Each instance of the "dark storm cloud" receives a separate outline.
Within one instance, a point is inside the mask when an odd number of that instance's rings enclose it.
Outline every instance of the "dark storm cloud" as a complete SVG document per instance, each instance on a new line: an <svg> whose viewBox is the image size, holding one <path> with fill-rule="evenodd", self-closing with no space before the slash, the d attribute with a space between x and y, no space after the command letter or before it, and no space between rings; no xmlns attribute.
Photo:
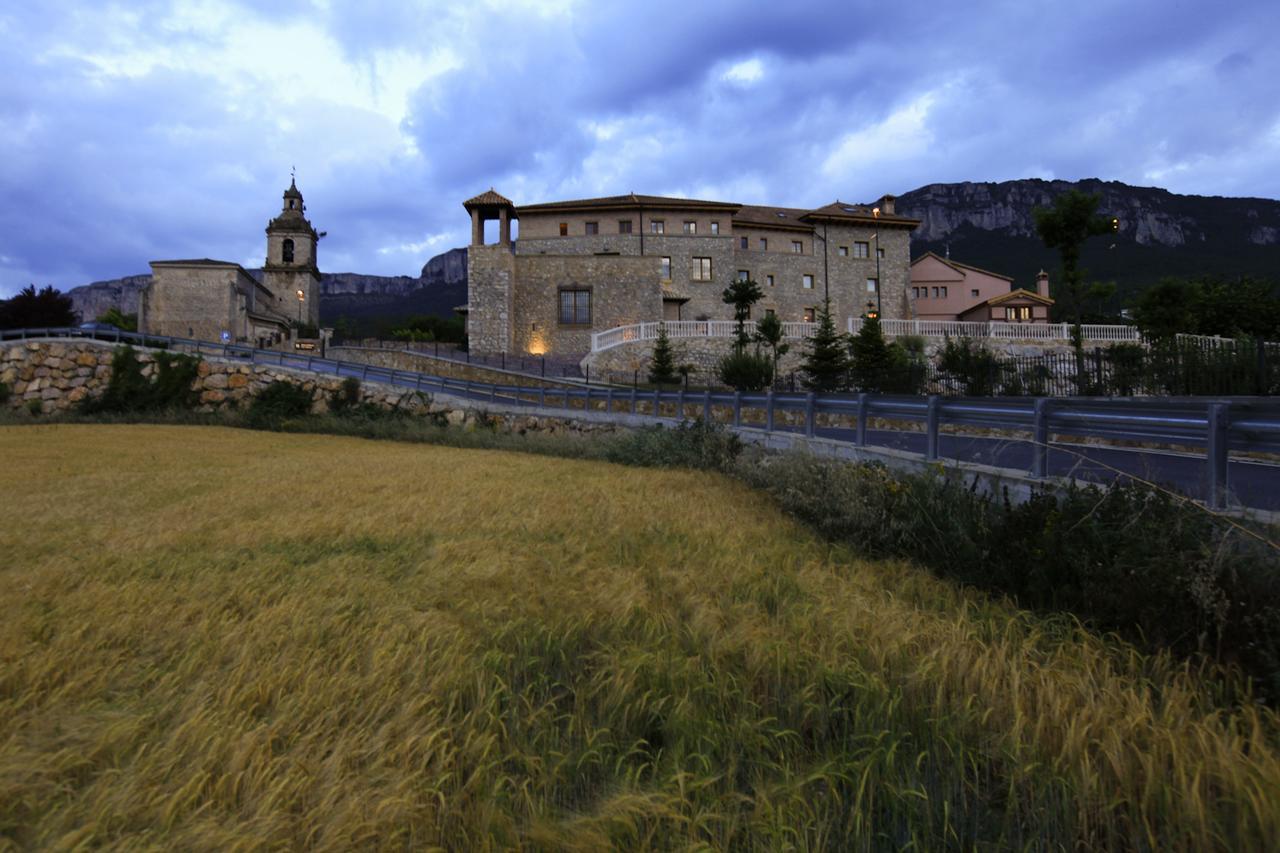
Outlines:
<svg viewBox="0 0 1280 853"><path fill-rule="evenodd" d="M799 205L866 200L937 181L1094 176L1197 193L1280 196L1280 54L1270 46L1275 16L1271 3L1022 3L649 2L644 5L570 2L314 3L294 0L266 5L154 2L112 7L70 3L18 6L0 13L0 295L32 282L63 285L145 271L149 259L194 255L252 262L262 254L262 231L295 164L315 223L330 233L321 249L324 268L413 274L428 257L467 239L461 200L492 185L520 203L632 191Z"/></svg>

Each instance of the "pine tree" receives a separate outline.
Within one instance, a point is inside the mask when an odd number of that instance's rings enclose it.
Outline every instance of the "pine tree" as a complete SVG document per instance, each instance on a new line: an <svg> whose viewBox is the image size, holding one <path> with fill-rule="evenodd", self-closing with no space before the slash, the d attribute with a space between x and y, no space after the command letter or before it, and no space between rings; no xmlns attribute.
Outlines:
<svg viewBox="0 0 1280 853"><path fill-rule="evenodd" d="M829 393L847 388L849 363L844 342L836 330L830 311L830 302L826 300L818 314L818 330L808 342L808 347L800 370L803 375L802 384L808 390L820 393Z"/></svg>
<svg viewBox="0 0 1280 853"><path fill-rule="evenodd" d="M675 356L664 324L659 324L658 334L655 340L649 374L649 382L656 385L675 384L677 372L675 365Z"/></svg>
<svg viewBox="0 0 1280 853"><path fill-rule="evenodd" d="M850 340L851 372L853 382L860 391L873 392L884 391L891 383L889 373L893 365L893 354L885 340L878 317L865 317L858 333Z"/></svg>

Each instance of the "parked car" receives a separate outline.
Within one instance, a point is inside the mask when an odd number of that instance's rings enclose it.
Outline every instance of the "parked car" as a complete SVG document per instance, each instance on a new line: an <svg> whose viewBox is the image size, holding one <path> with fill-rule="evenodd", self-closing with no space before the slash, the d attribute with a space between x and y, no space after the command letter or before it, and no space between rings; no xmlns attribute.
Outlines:
<svg viewBox="0 0 1280 853"><path fill-rule="evenodd" d="M100 322L87 322L81 324L77 327L80 332L86 333L90 336L94 336L107 333L117 333L123 331L113 324Z"/></svg>

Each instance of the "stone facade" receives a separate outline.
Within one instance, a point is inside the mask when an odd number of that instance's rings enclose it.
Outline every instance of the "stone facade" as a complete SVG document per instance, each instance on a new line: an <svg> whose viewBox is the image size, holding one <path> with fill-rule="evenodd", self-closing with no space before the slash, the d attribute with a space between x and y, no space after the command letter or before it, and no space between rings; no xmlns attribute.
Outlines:
<svg viewBox="0 0 1280 853"><path fill-rule="evenodd" d="M785 321L810 321L828 295L838 327L872 310L887 319L909 318L909 238L916 221L894 215L892 197L885 196L875 208L837 203L812 210L743 206L734 204L636 195L518 207L492 190L464 204L473 218L473 240L482 240L484 219L519 220L519 238L511 242L507 229L496 246L472 245L469 257L468 328L472 347L479 352L531 352L584 353L590 349L590 332L659 319L732 319L732 310L721 297L732 280L744 275L757 281L765 295L752 311L756 319L771 311ZM558 291L568 288L591 288L590 328L568 328L558 321ZM642 256L657 266L627 268L620 259Z"/></svg>
<svg viewBox="0 0 1280 853"><path fill-rule="evenodd" d="M236 263L206 259L151 262L152 279L139 298L139 330L145 333L213 341L225 340L262 346L291 346L297 324L319 326L320 277L316 264L316 244L319 236L305 218L301 194L293 184L285 192L282 212L268 224L268 253L261 283Z"/></svg>

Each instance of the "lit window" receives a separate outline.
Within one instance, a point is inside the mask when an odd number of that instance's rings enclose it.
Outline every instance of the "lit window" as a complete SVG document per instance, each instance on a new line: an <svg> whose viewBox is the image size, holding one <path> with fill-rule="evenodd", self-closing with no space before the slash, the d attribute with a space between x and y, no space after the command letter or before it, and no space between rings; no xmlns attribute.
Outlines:
<svg viewBox="0 0 1280 853"><path fill-rule="evenodd" d="M651 233L658 234L665 234L665 224L663 220L651 220Z"/></svg>
<svg viewBox="0 0 1280 853"><path fill-rule="evenodd" d="M1027 321L1031 319L1031 308L1027 306L1021 307L1006 307L1005 311L1006 315L1006 320L1010 322Z"/></svg>
<svg viewBox="0 0 1280 853"><path fill-rule="evenodd" d="M559 223L559 236L568 236L568 223L563 223Z"/></svg>
<svg viewBox="0 0 1280 853"><path fill-rule="evenodd" d="M803 241L792 241L792 253L803 253Z"/></svg>
<svg viewBox="0 0 1280 853"><path fill-rule="evenodd" d="M804 274L802 280L803 284L803 288L808 289L812 289L814 282L814 278L812 274Z"/></svg>
<svg viewBox="0 0 1280 853"><path fill-rule="evenodd" d="M711 234L715 235L719 234L719 221L712 221L710 224L710 228Z"/></svg>
<svg viewBox="0 0 1280 853"><path fill-rule="evenodd" d="M661 257L661 278L665 280L671 280L671 257Z"/></svg>
<svg viewBox="0 0 1280 853"><path fill-rule="evenodd" d="M838 256L848 256L849 251L847 246L838 246Z"/></svg>
<svg viewBox="0 0 1280 853"><path fill-rule="evenodd" d="M867 278L866 281L866 289L868 293L876 293L878 286L878 281L874 278Z"/></svg>
<svg viewBox="0 0 1280 853"><path fill-rule="evenodd" d="M696 221L685 221L683 224L683 232L686 234L692 235L697 233L697 225Z"/></svg>
<svg viewBox="0 0 1280 853"><path fill-rule="evenodd" d="M695 257L691 259L691 279L697 281L708 281L712 280L712 259L708 257Z"/></svg>
<svg viewBox="0 0 1280 853"><path fill-rule="evenodd" d="M589 325L591 321L591 290L562 290L559 295L560 299L560 323L575 325Z"/></svg>
<svg viewBox="0 0 1280 853"><path fill-rule="evenodd" d="M815 322L816 313L816 309L811 307L803 309L803 321L807 323Z"/></svg>
<svg viewBox="0 0 1280 853"><path fill-rule="evenodd" d="M748 281L750 278L750 274L748 270L743 270L741 269L737 271L738 281Z"/></svg>
<svg viewBox="0 0 1280 853"><path fill-rule="evenodd" d="M749 237L744 236L740 238L740 249L745 250L749 248Z"/></svg>
<svg viewBox="0 0 1280 853"><path fill-rule="evenodd" d="M628 219L629 220L618 220L618 234L628 234L632 233L632 221Z"/></svg>
<svg viewBox="0 0 1280 853"><path fill-rule="evenodd" d="M586 235L598 235L598 222L585 222L585 231Z"/></svg>
<svg viewBox="0 0 1280 853"><path fill-rule="evenodd" d="M769 287L773 287L775 284L775 279L774 275L770 274L766 276L767 284Z"/></svg>
<svg viewBox="0 0 1280 853"><path fill-rule="evenodd" d="M854 258L869 258L869 243L860 241L854 243Z"/></svg>
<svg viewBox="0 0 1280 853"><path fill-rule="evenodd" d="M759 251L763 252L768 250L768 243L767 238L759 238Z"/></svg>

